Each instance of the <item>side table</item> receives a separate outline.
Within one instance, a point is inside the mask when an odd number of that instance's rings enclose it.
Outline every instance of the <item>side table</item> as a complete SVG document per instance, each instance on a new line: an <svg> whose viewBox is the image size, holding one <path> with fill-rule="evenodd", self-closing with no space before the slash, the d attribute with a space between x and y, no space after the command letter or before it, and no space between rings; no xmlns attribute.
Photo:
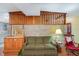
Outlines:
<svg viewBox="0 0 79 59"><path fill-rule="evenodd" d="M65 45L62 43L58 43L58 49L57 47L58 52L58 56L67 56L67 53Z"/></svg>

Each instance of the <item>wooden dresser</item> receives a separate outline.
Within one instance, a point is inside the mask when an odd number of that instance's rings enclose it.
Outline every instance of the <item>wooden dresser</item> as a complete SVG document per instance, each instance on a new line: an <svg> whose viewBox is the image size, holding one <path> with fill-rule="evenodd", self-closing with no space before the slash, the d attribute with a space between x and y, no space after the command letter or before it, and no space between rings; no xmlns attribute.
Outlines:
<svg viewBox="0 0 79 59"><path fill-rule="evenodd" d="M24 42L24 36L8 36L10 37L6 37L4 40L4 54L5 56L9 56L12 55L10 56L18 55L18 54L23 46Z"/></svg>

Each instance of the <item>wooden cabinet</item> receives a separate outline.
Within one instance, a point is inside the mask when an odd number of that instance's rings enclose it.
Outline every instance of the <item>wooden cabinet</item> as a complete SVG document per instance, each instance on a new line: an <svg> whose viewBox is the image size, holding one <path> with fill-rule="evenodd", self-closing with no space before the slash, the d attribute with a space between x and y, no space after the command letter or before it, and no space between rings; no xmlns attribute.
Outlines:
<svg viewBox="0 0 79 59"><path fill-rule="evenodd" d="M4 43L4 50L9 49L13 49L13 43L12 45L13 41L11 38L5 38Z"/></svg>
<svg viewBox="0 0 79 59"><path fill-rule="evenodd" d="M40 16L34 16L33 19L33 24L38 24L36 25L41 24Z"/></svg>
<svg viewBox="0 0 79 59"><path fill-rule="evenodd" d="M30 16L26 15L20 11L15 11L17 12L10 12L9 15L10 19L9 17L9 23L13 25L44 25L57 24L66 24L66 13L52 12L44 11L40 11L40 15L38 16L39 15L35 16Z"/></svg>
<svg viewBox="0 0 79 59"><path fill-rule="evenodd" d="M27 24L33 24L33 16L28 16L27 19Z"/></svg>
<svg viewBox="0 0 79 59"><path fill-rule="evenodd" d="M40 23L45 24L60 24L58 25L62 24L66 24L66 13L56 12L43 11L40 11L40 17L41 19L39 20L43 21Z"/></svg>
<svg viewBox="0 0 79 59"><path fill-rule="evenodd" d="M22 48L24 43L24 37L22 36L17 36L15 37L6 37L4 40L4 55L13 55L11 56L15 55L19 55L18 54Z"/></svg>

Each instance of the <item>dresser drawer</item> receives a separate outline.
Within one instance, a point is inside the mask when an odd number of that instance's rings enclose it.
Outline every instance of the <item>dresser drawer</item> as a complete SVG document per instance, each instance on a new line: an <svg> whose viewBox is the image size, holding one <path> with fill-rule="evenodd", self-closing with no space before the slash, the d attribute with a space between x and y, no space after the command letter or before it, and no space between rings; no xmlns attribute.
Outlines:
<svg viewBox="0 0 79 59"><path fill-rule="evenodd" d="M4 42L4 49L13 49L13 39L5 39Z"/></svg>
<svg viewBox="0 0 79 59"><path fill-rule="evenodd" d="M10 37L12 38L8 37L4 39L4 55L18 55L18 54L22 48L24 43L24 37Z"/></svg>
<svg viewBox="0 0 79 59"><path fill-rule="evenodd" d="M20 39L15 39L14 41L14 45L13 43L15 49L21 49L24 43L24 39L22 38L18 38Z"/></svg>

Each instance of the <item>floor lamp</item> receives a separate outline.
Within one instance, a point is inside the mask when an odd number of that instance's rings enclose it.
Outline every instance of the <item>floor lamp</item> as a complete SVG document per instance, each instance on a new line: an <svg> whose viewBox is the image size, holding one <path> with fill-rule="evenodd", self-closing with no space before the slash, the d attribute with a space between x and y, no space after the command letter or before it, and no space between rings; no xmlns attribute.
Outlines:
<svg viewBox="0 0 79 59"><path fill-rule="evenodd" d="M60 53L61 53L61 48L62 42L61 38L62 40L62 33L61 29L56 29L56 33L55 31L56 36L55 40L56 42L57 52Z"/></svg>
<svg viewBox="0 0 79 59"><path fill-rule="evenodd" d="M62 37L62 33L61 29L56 29L55 35L56 33L56 39L55 39L57 43L63 43L61 41Z"/></svg>
<svg viewBox="0 0 79 59"><path fill-rule="evenodd" d="M63 56L67 55L66 50L64 46L64 37L62 32L61 29L56 29L56 32L55 33L57 38L56 39L57 47L57 51L59 55L65 55Z"/></svg>

